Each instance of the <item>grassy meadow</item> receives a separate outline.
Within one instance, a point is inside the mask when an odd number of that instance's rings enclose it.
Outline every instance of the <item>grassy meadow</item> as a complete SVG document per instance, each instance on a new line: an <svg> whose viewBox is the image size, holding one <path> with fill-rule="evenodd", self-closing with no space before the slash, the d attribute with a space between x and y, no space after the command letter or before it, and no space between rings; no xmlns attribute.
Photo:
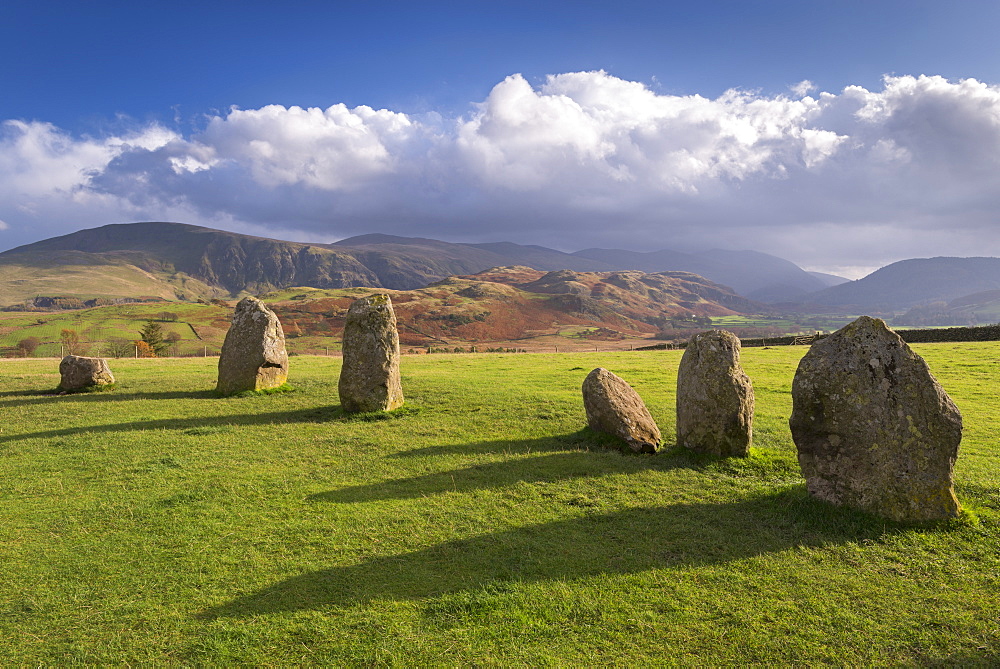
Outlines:
<svg viewBox="0 0 1000 669"><path fill-rule="evenodd" d="M804 347L746 349L742 355L756 392L755 444L749 459L719 460L668 448L654 457L621 453L586 429L579 384L592 368L603 365L635 385L672 444L675 378L680 351L406 356L402 362L406 407L390 414L346 416L337 405L338 358L293 357L289 393L221 398L213 395L216 359L112 360L118 383L113 391L60 396L44 393L58 385L57 360L0 360L0 659L6 665L100 664L565 665L729 664L920 664L994 665L1000 662L1000 395L1000 343L915 345L963 412L966 428L956 472L956 491L967 512L957 522L911 528L813 501L805 494L787 424L792 375Z"/></svg>

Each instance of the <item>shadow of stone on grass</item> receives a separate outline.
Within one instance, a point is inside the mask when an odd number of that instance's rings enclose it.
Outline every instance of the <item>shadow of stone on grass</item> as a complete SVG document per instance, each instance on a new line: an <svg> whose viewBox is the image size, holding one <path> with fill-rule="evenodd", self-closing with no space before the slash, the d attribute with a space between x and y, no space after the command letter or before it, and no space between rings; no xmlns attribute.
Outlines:
<svg viewBox="0 0 1000 669"><path fill-rule="evenodd" d="M0 397L27 397L31 399L13 400L0 400L0 406L23 406L35 404L59 402L127 402L137 400L160 400L220 398L219 394L212 390L157 392L134 392L119 386L113 390L94 392L61 393L55 389L20 391L12 391L4 393L0 393Z"/></svg>
<svg viewBox="0 0 1000 669"><path fill-rule="evenodd" d="M453 446L449 445L415 449L419 453L429 456L449 454L464 454L471 455L497 453L509 455L545 454L472 465L465 468L330 490L310 495L307 499L312 502L361 503L378 500L414 498L450 492L461 492L512 485L521 482L554 481L574 478L638 472L650 470L663 471L678 469L701 470L715 463L725 463L726 458L697 453L685 448L669 448L657 455L639 454L606 448L600 435L585 429L574 433L528 440L500 440ZM409 456L415 451L407 451L390 457Z"/></svg>
<svg viewBox="0 0 1000 669"><path fill-rule="evenodd" d="M473 443L460 443L417 448L390 454L386 457L395 458L405 458L450 455L484 454L495 453L513 454L543 451L565 451L571 449L589 450L598 448L619 451L619 443L614 438L599 434L586 427L574 432L562 435L555 435L532 440L496 440ZM628 451L631 456L649 458L648 454L635 454Z"/></svg>
<svg viewBox="0 0 1000 669"><path fill-rule="evenodd" d="M413 600L474 589L492 583L572 579L604 574L628 574L654 569L729 562L800 546L817 546L877 538L895 526L869 515L833 507L810 499L800 485L786 490L731 503L700 503L638 508L610 513L589 513L580 517L446 542L409 553L372 558L356 564L303 573L203 612L201 618L238 617L348 605L375 599Z"/></svg>
<svg viewBox="0 0 1000 669"><path fill-rule="evenodd" d="M281 412L261 412L215 416L204 416L195 418L175 417L161 419L55 429L26 433L5 433L0 436L0 443L29 439L62 437L85 433L108 433L125 431L170 430L181 430L226 425L248 425L294 423L320 423L344 420L348 417L338 405L317 407Z"/></svg>

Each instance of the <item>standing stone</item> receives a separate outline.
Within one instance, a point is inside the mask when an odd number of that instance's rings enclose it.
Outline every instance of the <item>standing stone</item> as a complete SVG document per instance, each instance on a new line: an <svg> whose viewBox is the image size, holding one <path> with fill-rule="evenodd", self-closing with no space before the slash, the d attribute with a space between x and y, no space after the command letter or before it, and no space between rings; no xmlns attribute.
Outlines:
<svg viewBox="0 0 1000 669"><path fill-rule="evenodd" d="M397 323L389 294L376 294L354 301L350 307L345 322L342 350L343 364L338 387L341 404L344 410L351 413L358 412L390 411L403 405L399 366L400 356Z"/></svg>
<svg viewBox="0 0 1000 669"><path fill-rule="evenodd" d="M793 411L789 422L803 475L812 496L832 503L857 508L899 521L925 521L955 517L961 509L954 494L952 473L961 438L962 422L959 410L931 374L924 360L881 320L863 316L825 339L813 344L800 363L793 382Z"/></svg>
<svg viewBox="0 0 1000 669"><path fill-rule="evenodd" d="M626 381L604 368L596 368L586 376L582 386L583 399L588 423L591 429L616 436L625 441L633 452L648 453L655 453L659 446L661 435L657 426L640 396Z"/></svg>
<svg viewBox="0 0 1000 669"><path fill-rule="evenodd" d="M751 381L742 368L740 361L741 341L732 333L722 330L713 330L697 334L690 339L680 362L677 381L677 444L693 450L721 456L747 456L752 441L752 424L754 412L754 395Z"/></svg>
<svg viewBox="0 0 1000 669"><path fill-rule="evenodd" d="M59 388L64 391L78 390L94 386L113 384L115 380L106 359L73 355L68 355L61 360L59 368L61 380Z"/></svg>
<svg viewBox="0 0 1000 669"><path fill-rule="evenodd" d="M286 382L288 373L288 357L285 347L285 339L282 327L276 315L259 300L253 297L246 297L237 304L232 322L224 341L218 365L218 378L217 391L225 395L248 391L255 391L279 387Z"/></svg>

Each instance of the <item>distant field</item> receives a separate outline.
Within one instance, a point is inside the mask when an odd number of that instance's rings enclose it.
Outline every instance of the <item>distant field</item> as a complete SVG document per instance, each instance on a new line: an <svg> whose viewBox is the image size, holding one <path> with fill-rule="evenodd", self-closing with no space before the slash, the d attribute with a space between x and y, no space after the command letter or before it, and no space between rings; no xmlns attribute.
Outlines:
<svg viewBox="0 0 1000 669"><path fill-rule="evenodd" d="M957 522L916 529L812 501L805 495L788 429L791 378L805 347L748 348L743 357L758 399L754 449L747 460L715 460L669 448L657 456L623 455L586 429L579 387L587 371L604 365L636 386L670 444L674 434L674 383L680 352L406 356L404 362L405 409L389 415L349 417L339 411L336 389L339 358L300 356L292 359L291 393L223 399L213 396L216 359L121 360L111 363L120 383L115 391L65 396L39 394L59 383L54 360L0 360L0 482L0 659L7 665L625 665L677 664L994 665L1000 662L1000 395L1000 344L915 345L962 410L967 424L956 473L957 494L969 513Z"/></svg>
<svg viewBox="0 0 1000 669"><path fill-rule="evenodd" d="M181 338L168 352L171 356L219 355L234 308L212 304L159 302L155 303L105 306L73 311L38 312L0 312L0 350L6 349L6 356L17 356L17 343L28 337L37 337L42 343L33 357L60 357L66 353L59 342L62 329L74 330L85 344L88 355L108 355L107 341L115 339L135 340L146 321L151 319L160 322L164 335L172 332ZM552 325L551 332L541 333L529 332L521 339L497 341L470 341L455 337L446 343L434 343L434 347L461 348L468 351L473 345L482 350L493 347L510 347L536 351L613 349L628 350L633 346L647 344L647 340L634 337L610 341L585 339L582 334L598 329L593 327ZM288 352L293 355L334 354L340 351L342 332L330 329L328 334L299 333L295 318L287 315L282 318ZM319 290L299 288L268 294L268 302L325 293ZM358 288L336 292L356 296L371 294L372 289ZM403 351L425 352L426 347L403 345ZM176 314L177 321L161 321L161 312Z"/></svg>
<svg viewBox="0 0 1000 669"><path fill-rule="evenodd" d="M139 338L139 331L148 319L159 320L161 312L169 312L178 316L175 322L160 322L164 335L173 332L181 337L172 355L192 355L205 352L206 347L215 353L219 352L232 312L231 308L195 303L151 303L98 307L82 310L55 312L4 313L0 320L0 348L12 349L20 341L28 337L36 337L43 343L36 352L36 357L56 357L65 353L60 348L60 332L65 329L75 330L83 342L90 345L87 352L94 355L107 355L101 344L113 339L135 340Z"/></svg>
<svg viewBox="0 0 1000 669"><path fill-rule="evenodd" d="M786 318L768 318L752 316L733 315L712 318L712 327L741 331L745 329L759 329L763 335L769 331L773 334L812 334L817 331L832 332L854 320L857 316L804 316L797 320ZM745 337L755 335L741 332Z"/></svg>

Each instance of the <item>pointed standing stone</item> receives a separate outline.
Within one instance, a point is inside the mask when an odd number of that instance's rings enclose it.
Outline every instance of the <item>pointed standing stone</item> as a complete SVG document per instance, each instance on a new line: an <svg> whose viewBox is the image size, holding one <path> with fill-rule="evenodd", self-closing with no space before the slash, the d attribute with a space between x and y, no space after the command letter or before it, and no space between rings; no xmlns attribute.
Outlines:
<svg viewBox="0 0 1000 669"><path fill-rule="evenodd" d="M282 327L276 315L259 300L253 297L246 297L237 304L232 322L224 341L218 365L218 378L217 391L225 395L246 391L264 390L281 386L286 382L288 373L288 359Z"/></svg>
<svg viewBox="0 0 1000 669"><path fill-rule="evenodd" d="M732 333L721 329L695 334L688 343L679 365L677 383L677 444L693 450L723 456L747 456L752 440L752 425L754 410L754 394L750 379L744 372L740 363L741 341Z"/></svg>
<svg viewBox="0 0 1000 669"><path fill-rule="evenodd" d="M61 360L59 368L61 377L59 388L65 391L78 390L92 386L113 384L115 380L106 359L102 358L68 355Z"/></svg>
<svg viewBox="0 0 1000 669"><path fill-rule="evenodd" d="M953 490L952 474L962 433L962 420L959 410L931 374L924 360L881 320L863 316L822 341L815 342L799 364L793 383L793 411L789 422L808 490L813 496L832 503L857 508L899 521L925 521L955 517L961 511Z"/></svg>
<svg viewBox="0 0 1000 669"><path fill-rule="evenodd" d="M393 410L403 405L399 366L400 356L397 323L389 294L375 294L355 301L350 307L346 318L342 345L343 365L338 386L341 404L346 412L372 412Z"/></svg>
<svg viewBox="0 0 1000 669"><path fill-rule="evenodd" d="M625 441L634 452L655 453L659 446L661 436L660 431L640 396L626 381L604 368L595 368L585 379L582 387L583 399L589 427L596 431L614 435Z"/></svg>

